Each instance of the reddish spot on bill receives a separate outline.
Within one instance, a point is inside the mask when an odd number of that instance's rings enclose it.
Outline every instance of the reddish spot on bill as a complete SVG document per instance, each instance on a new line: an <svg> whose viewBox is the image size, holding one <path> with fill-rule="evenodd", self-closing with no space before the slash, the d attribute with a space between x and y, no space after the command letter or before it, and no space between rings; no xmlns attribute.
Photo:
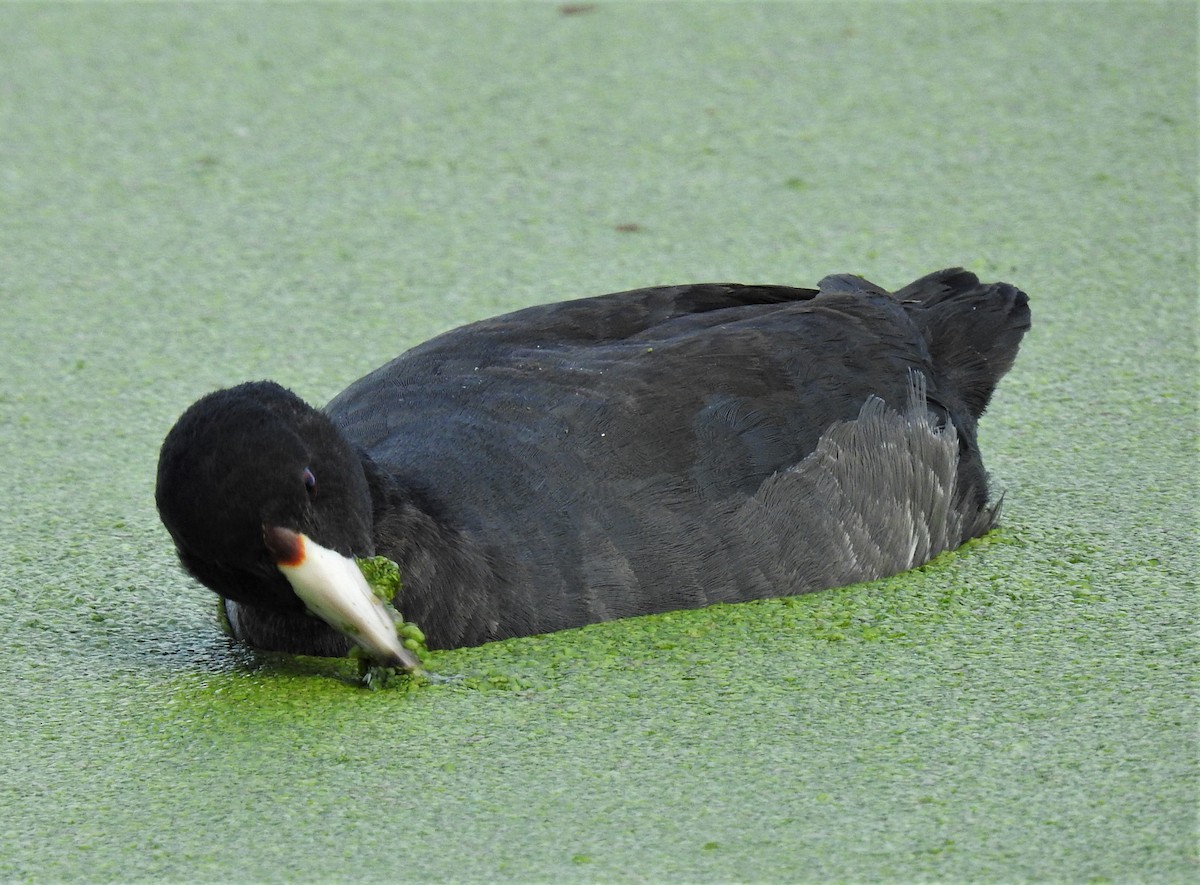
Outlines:
<svg viewBox="0 0 1200 885"><path fill-rule="evenodd" d="M280 527L264 525L263 530L264 542L275 558L277 565L293 567L301 565L305 558L304 539L302 535L292 530Z"/></svg>

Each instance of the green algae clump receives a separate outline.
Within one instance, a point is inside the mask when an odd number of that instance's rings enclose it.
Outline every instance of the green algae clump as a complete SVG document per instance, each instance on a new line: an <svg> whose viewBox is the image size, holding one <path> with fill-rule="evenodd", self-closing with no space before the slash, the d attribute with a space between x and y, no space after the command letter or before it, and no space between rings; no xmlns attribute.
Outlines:
<svg viewBox="0 0 1200 885"><path fill-rule="evenodd" d="M402 583L398 566L395 562L383 556L355 558L355 561L375 596L385 602L393 604L402 587Z"/></svg>
<svg viewBox="0 0 1200 885"><path fill-rule="evenodd" d="M357 558L355 561L375 596L393 607L397 635L402 645L414 653L424 666L429 656L425 635L416 623L403 621L398 604L402 583L398 565L386 556ZM401 668L381 665L357 645L350 650L350 656L359 662L359 675L362 683L373 690L385 687L391 684L402 684L408 691L423 683L426 675L423 667L410 673Z"/></svg>

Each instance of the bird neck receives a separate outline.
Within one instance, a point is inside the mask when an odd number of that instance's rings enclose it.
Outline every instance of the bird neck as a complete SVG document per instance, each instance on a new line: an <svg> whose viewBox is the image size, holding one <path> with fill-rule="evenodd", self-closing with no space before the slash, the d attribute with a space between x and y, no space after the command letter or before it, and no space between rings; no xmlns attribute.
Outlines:
<svg viewBox="0 0 1200 885"><path fill-rule="evenodd" d="M399 567L402 586L395 603L405 619L415 622L425 631L430 649L474 645L498 638L501 619L496 604L503 597L492 591L502 580L495 570L493 561L476 541L455 525L450 517L427 493L382 470L364 455L363 462L373 501L375 553L392 559Z"/></svg>

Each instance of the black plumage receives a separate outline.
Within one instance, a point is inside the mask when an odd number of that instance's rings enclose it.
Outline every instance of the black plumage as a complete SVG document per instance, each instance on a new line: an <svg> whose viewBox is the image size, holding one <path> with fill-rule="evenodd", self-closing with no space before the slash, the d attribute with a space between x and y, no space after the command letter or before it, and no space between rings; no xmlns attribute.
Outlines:
<svg viewBox="0 0 1200 885"><path fill-rule="evenodd" d="M343 654L351 640L308 615L263 542L263 526L283 525L345 555L386 554L401 566L404 615L422 625L433 648L467 645L637 614L812 591L903 571L990 529L994 521L975 426L1031 323L1027 297L1008 283L982 284L969 272L949 268L890 294L855 276L828 277L817 289L711 284L654 288L534 307L456 329L414 348L351 385L319 412L271 382L252 382L205 396L185 413L164 442L158 472L157 503L187 571L226 598L233 633L253 645L297 652Z"/></svg>

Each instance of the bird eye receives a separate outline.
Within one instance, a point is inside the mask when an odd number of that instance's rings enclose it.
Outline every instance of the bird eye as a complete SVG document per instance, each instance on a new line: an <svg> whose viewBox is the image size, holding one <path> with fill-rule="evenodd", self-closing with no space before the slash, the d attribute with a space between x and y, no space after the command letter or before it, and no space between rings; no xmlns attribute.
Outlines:
<svg viewBox="0 0 1200 885"><path fill-rule="evenodd" d="M316 480L314 475L309 468L305 468L302 475L302 478L307 491L311 495L315 494L316 486Z"/></svg>

